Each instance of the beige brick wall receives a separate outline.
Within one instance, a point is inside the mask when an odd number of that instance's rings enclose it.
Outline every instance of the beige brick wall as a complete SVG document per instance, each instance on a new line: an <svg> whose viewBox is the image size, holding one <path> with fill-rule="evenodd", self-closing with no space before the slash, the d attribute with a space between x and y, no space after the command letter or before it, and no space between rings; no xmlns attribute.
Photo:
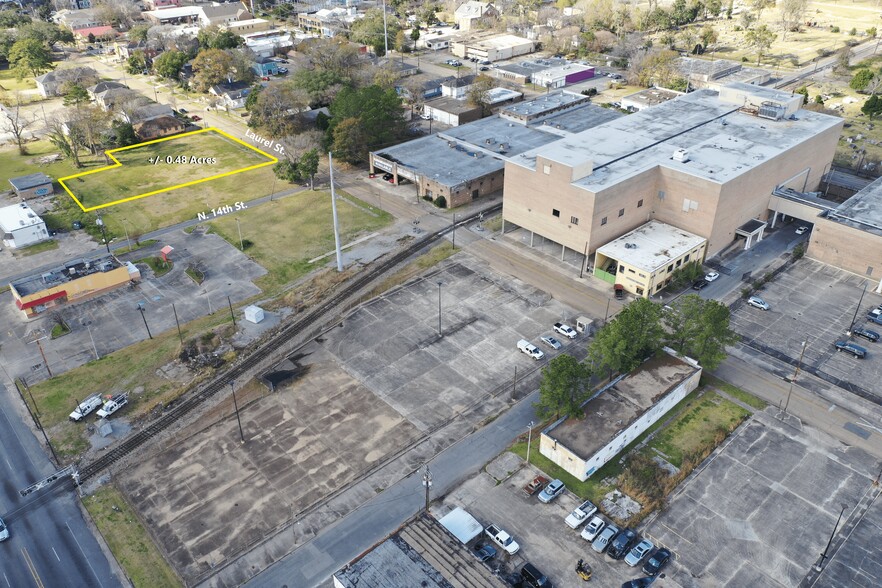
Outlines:
<svg viewBox="0 0 882 588"><path fill-rule="evenodd" d="M812 259L838 267L862 276L867 276L877 280L882 279L882 237L845 225L822 218L816 218L806 255Z"/></svg>

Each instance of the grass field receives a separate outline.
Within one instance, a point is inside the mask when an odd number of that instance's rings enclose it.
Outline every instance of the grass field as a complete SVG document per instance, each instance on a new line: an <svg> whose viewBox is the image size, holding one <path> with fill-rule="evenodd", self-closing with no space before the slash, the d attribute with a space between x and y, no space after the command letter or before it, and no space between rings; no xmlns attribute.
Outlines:
<svg viewBox="0 0 882 588"><path fill-rule="evenodd" d="M14 72L9 68L0 70L0 91L14 92L16 91L32 89L36 88L36 83L33 77L28 77L18 81Z"/></svg>
<svg viewBox="0 0 882 588"><path fill-rule="evenodd" d="M146 197L168 191L177 186L202 182L258 166L271 165L276 160L215 130L205 130L106 152L117 161L113 167L61 179L60 183L70 191L85 210L101 208L118 202Z"/></svg>
<svg viewBox="0 0 882 588"><path fill-rule="evenodd" d="M63 177L105 165L103 157L80 156L86 167L79 169L75 168L69 160L44 165L38 164L37 159L41 156L58 153L58 149L45 139L26 143L28 154L23 156L19 155L17 148L7 146L0 149L0 178L11 178L41 172L55 178Z"/></svg>
<svg viewBox="0 0 882 588"><path fill-rule="evenodd" d="M309 260L333 250L334 242L330 194L326 192L306 191L274 201L236 215L228 215L211 222L212 229L233 245L239 247L239 227L243 238L253 243L246 252L270 273L255 281L264 291L261 296L274 295L285 286L319 265L327 263L327 259L310 265ZM338 217L343 245L363 235L386 226L393 220L390 214L338 191Z"/></svg>
<svg viewBox="0 0 882 588"><path fill-rule="evenodd" d="M108 545L111 551L135 587L164 588L175 588L183 585L163 557L134 512L116 488L107 484L83 500L84 504Z"/></svg>

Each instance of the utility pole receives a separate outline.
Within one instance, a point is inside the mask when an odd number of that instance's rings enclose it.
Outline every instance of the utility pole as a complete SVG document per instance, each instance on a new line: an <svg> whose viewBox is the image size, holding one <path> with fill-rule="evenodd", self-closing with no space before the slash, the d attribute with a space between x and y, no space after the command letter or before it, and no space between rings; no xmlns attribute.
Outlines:
<svg viewBox="0 0 882 588"><path fill-rule="evenodd" d="M439 281L437 282L438 288L438 331L439 337L443 337L441 319L441 287L443 284L443 282Z"/></svg>
<svg viewBox="0 0 882 588"><path fill-rule="evenodd" d="M240 223L240 219L236 216L237 229L240 242L240 250L244 252L244 244L241 231Z"/></svg>
<svg viewBox="0 0 882 588"><path fill-rule="evenodd" d="M100 212L97 216L96 224L100 227L102 233L102 237L108 254L110 254L109 243L107 239L106 232L105 222L101 219Z"/></svg>
<svg viewBox="0 0 882 588"><path fill-rule="evenodd" d="M526 457L526 465L529 465L531 445L532 429L534 426L534 421L530 420L528 427L528 445Z"/></svg>
<svg viewBox="0 0 882 588"><path fill-rule="evenodd" d="M856 323L856 318L860 309L863 299L867 289L867 284L865 283L863 291L860 298L854 314L853 319L846 333L847 335L851 336L852 331L855 323Z"/></svg>
<svg viewBox="0 0 882 588"><path fill-rule="evenodd" d="M145 311L143 304L139 303L138 302L138 307L137 307L140 312L142 316L143 321L148 334L148 337L152 340L153 338L146 320Z"/></svg>
<svg viewBox="0 0 882 588"><path fill-rule="evenodd" d="M49 376L52 377L52 373L50 368L42 346L41 342L43 338L39 338L34 341L37 345L39 349L40 353Z"/></svg>
<svg viewBox="0 0 882 588"><path fill-rule="evenodd" d="M428 464L425 464L425 470L423 476L422 483L425 488L425 509L427 513L430 505L430 489L432 485L432 476Z"/></svg>
<svg viewBox="0 0 882 588"><path fill-rule="evenodd" d="M802 349L798 361L795 372L790 381L790 385L783 411L786 415L793 388L794 383L798 375L804 355L807 345L808 339L802 343Z"/></svg>
<svg viewBox="0 0 882 588"><path fill-rule="evenodd" d="M227 296L228 300L228 304L231 315L232 322L235 329L237 327L233 309L231 304L231 300L229 295Z"/></svg>
<svg viewBox="0 0 882 588"><path fill-rule="evenodd" d="M92 343L93 350L95 354L96 360L100 359L91 331L91 329L89 325L87 325L88 335L89 333L91 343Z"/></svg>
<svg viewBox="0 0 882 588"><path fill-rule="evenodd" d="M33 412L24 398L17 383L16 383L15 387L33 420L37 429L39 429L42 434L51 453L55 464L58 465L60 462L50 441L39 419L39 415L34 412L37 411L37 406L23 377L19 379L25 387L34 403L34 410Z"/></svg>
<svg viewBox="0 0 882 588"><path fill-rule="evenodd" d="M330 177L331 197L333 222L334 228L335 246L337 265L337 272L343 272L341 248L338 219L336 205L336 199L333 172L333 165L332 152L328 152L329 161ZM384 5L384 22L385 20L385 3Z"/></svg>
<svg viewBox="0 0 882 588"><path fill-rule="evenodd" d="M455 252L455 241L456 219L456 215L454 211L453 215L452 234L452 247Z"/></svg>
<svg viewBox="0 0 882 588"><path fill-rule="evenodd" d="M830 548L843 514L849 505L843 504L836 523L824 551L820 555L820 559L814 567L814 570L819 573L823 570L823 565L828 556L827 554Z"/></svg>
<svg viewBox="0 0 882 588"><path fill-rule="evenodd" d="M173 311L180 340L182 346L184 342L182 334L178 317L176 310L175 304L173 302L172 307L173 305Z"/></svg>

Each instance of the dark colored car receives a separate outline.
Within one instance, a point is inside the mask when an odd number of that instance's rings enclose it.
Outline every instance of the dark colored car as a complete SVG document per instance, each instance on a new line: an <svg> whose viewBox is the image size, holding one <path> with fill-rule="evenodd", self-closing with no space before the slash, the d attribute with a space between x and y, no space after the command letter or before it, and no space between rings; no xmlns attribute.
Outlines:
<svg viewBox="0 0 882 588"><path fill-rule="evenodd" d="M78 221L73 221L72 226L73 230L79 230L83 228L83 224L82 222L77 220Z"/></svg>
<svg viewBox="0 0 882 588"><path fill-rule="evenodd" d="M702 278L693 283L692 288L692 289L697 291L702 289L708 285L709 283L707 280Z"/></svg>
<svg viewBox="0 0 882 588"><path fill-rule="evenodd" d="M478 543L473 548L475 556L481 561L484 562L489 560L496 556L497 552L495 548L487 544Z"/></svg>
<svg viewBox="0 0 882 588"><path fill-rule="evenodd" d="M858 327L859 328L854 328L853 333L855 335L866 339L872 342L878 342L880 338L880 334L878 332Z"/></svg>
<svg viewBox="0 0 882 588"><path fill-rule="evenodd" d="M625 529L612 540L606 553L615 560L619 560L623 558L631 548L635 542L637 538L636 532L630 529Z"/></svg>
<svg viewBox="0 0 882 588"><path fill-rule="evenodd" d="M654 582L655 578L653 577L646 577L642 578L639 578L628 581L622 584L622 588L644 588L650 586Z"/></svg>
<svg viewBox="0 0 882 588"><path fill-rule="evenodd" d="M842 340L834 342L834 345L838 351L848 353L859 359L863 359L867 355L867 351L864 347L848 341Z"/></svg>
<svg viewBox="0 0 882 588"><path fill-rule="evenodd" d="M671 552L665 548L660 548L653 553L645 563L642 569L643 573L653 576L658 574L667 564L671 556Z"/></svg>
<svg viewBox="0 0 882 588"><path fill-rule="evenodd" d="M385 173L382 177L383 180L387 181L391 181L393 178L394 177L393 174L389 173Z"/></svg>
<svg viewBox="0 0 882 588"><path fill-rule="evenodd" d="M546 576L530 563L525 563L521 570L521 574L527 586L530 586L534 588L553 588L553 586Z"/></svg>

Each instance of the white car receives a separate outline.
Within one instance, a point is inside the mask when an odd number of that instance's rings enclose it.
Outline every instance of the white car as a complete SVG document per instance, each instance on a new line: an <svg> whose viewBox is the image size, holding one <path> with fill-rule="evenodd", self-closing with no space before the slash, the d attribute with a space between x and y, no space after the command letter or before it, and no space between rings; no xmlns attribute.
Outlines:
<svg viewBox="0 0 882 588"><path fill-rule="evenodd" d="M553 328L557 332L562 335L572 339L576 338L577 332L571 327L565 324L561 323L555 323Z"/></svg>
<svg viewBox="0 0 882 588"><path fill-rule="evenodd" d="M605 526L605 522L598 516L594 516L581 532L581 537L587 541L592 542L596 539Z"/></svg>
<svg viewBox="0 0 882 588"><path fill-rule="evenodd" d="M565 523L571 528L576 529L598 510L596 506L590 501L585 501L565 518Z"/></svg>
<svg viewBox="0 0 882 588"><path fill-rule="evenodd" d="M98 410L97 414L99 418L105 419L127 404L127 394L117 394L107 401L102 408Z"/></svg>
<svg viewBox="0 0 882 588"><path fill-rule="evenodd" d="M557 339L551 336L542 336L541 341L553 349L557 350L561 349L562 345Z"/></svg>
<svg viewBox="0 0 882 588"><path fill-rule="evenodd" d="M4 523L2 519L0 519L0 542L4 541L8 539L10 535L8 529Z"/></svg>
<svg viewBox="0 0 882 588"><path fill-rule="evenodd" d="M712 282L719 278L720 273L713 271L712 271L707 274L704 278L707 282Z"/></svg>
<svg viewBox="0 0 882 588"><path fill-rule="evenodd" d="M654 548L654 544L650 541L644 538L639 544L635 546L625 558L625 562L632 567L638 565L647 554Z"/></svg>
<svg viewBox="0 0 882 588"><path fill-rule="evenodd" d="M757 296L752 296L747 300L747 304L756 308L766 311L770 310L770 305L761 298Z"/></svg>
<svg viewBox="0 0 882 588"><path fill-rule="evenodd" d="M798 235L802 235L808 231L808 227L806 226L800 226L800 227L796 229L795 233Z"/></svg>

